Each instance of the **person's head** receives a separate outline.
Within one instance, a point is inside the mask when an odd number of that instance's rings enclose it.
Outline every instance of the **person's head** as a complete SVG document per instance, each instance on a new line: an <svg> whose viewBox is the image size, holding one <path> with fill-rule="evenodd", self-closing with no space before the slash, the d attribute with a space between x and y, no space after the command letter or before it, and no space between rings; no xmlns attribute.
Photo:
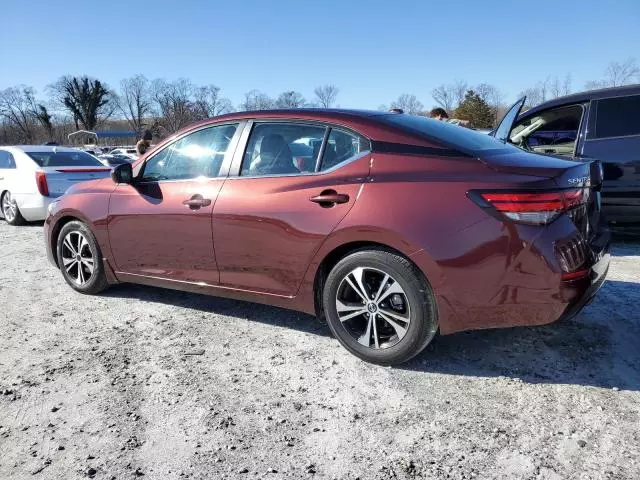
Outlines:
<svg viewBox="0 0 640 480"><path fill-rule="evenodd" d="M437 108L432 109L429 114L430 118L442 121L445 121L449 119L449 117L447 113L444 109L440 107L435 107Z"/></svg>
<svg viewBox="0 0 640 480"><path fill-rule="evenodd" d="M145 130L143 134L142 139L143 140L150 142L152 141L152 135L151 131L147 129L148 130Z"/></svg>

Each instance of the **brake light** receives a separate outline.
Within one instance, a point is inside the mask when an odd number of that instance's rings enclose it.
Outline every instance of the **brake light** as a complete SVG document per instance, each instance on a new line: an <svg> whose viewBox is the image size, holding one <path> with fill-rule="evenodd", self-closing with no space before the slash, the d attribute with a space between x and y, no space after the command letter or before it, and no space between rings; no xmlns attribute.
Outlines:
<svg viewBox="0 0 640 480"><path fill-rule="evenodd" d="M39 193L44 196L49 196L49 191L45 172L41 171L37 171L36 174L36 182Z"/></svg>
<svg viewBox="0 0 640 480"><path fill-rule="evenodd" d="M59 169L55 170L58 172L65 173L82 173L99 172L103 172L110 171L110 169L108 168L74 168L72 169Z"/></svg>
<svg viewBox="0 0 640 480"><path fill-rule="evenodd" d="M564 281L573 281L588 276L590 272L590 269L586 268L588 269L583 269L572 272L564 273L561 276L561 280Z"/></svg>
<svg viewBox="0 0 640 480"><path fill-rule="evenodd" d="M482 207L491 207L504 216L516 222L531 224L548 224L562 213L587 203L584 189L573 189L561 191L537 193L525 192L470 192L469 197Z"/></svg>

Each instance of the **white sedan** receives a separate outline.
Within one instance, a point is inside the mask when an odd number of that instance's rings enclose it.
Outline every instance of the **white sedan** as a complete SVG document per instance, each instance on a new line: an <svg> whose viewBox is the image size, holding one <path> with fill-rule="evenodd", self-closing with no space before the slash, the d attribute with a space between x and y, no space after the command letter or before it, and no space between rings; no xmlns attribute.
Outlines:
<svg viewBox="0 0 640 480"><path fill-rule="evenodd" d="M110 174L110 169L101 164L96 158L85 152L75 149L56 146L0 146L0 214L10 225L19 225L29 221L39 221L46 217L48 205L57 197L61 196L72 185L79 182L105 177Z"/></svg>
<svg viewBox="0 0 640 480"><path fill-rule="evenodd" d="M138 156L137 152L135 148L117 148L112 150L108 153L111 155L123 155L128 157L134 160L138 158Z"/></svg>

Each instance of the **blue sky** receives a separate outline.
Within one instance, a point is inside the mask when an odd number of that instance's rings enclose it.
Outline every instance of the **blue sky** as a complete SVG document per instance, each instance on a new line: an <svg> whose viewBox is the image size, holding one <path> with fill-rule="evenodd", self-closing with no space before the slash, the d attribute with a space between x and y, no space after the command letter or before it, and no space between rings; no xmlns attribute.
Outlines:
<svg viewBox="0 0 640 480"><path fill-rule="evenodd" d="M491 1L325 0L165 1L87 1L3 0L0 6L0 88L24 83L33 86L39 91L63 74L88 74L116 87L121 79L141 72L151 79L186 77L199 84L217 84L235 105L241 101L243 93L255 88L273 96L285 90L297 90L310 100L315 85L333 83L341 89L337 100L341 107L372 108L389 103L403 93L414 93L428 109L434 105L430 92L436 85L462 79L474 84L487 81L501 88L507 100L515 100L516 94L548 76L572 74L574 91L582 89L586 81L601 78L608 62L640 57L640 1L563 0L528 2Z"/></svg>

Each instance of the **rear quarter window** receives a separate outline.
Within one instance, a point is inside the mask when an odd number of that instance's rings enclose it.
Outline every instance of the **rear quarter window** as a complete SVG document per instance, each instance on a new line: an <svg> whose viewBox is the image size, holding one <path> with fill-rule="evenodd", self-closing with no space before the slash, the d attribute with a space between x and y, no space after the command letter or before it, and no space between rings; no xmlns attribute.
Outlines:
<svg viewBox="0 0 640 480"><path fill-rule="evenodd" d="M620 137L636 135L640 135L640 95L613 98L598 100L596 106L596 119L595 130L590 138L601 138Z"/></svg>
<svg viewBox="0 0 640 480"><path fill-rule="evenodd" d="M54 152L52 151L47 151L43 152L25 152L39 167L62 167L85 166L105 167L102 163L90 154L80 151L75 152L63 151Z"/></svg>

